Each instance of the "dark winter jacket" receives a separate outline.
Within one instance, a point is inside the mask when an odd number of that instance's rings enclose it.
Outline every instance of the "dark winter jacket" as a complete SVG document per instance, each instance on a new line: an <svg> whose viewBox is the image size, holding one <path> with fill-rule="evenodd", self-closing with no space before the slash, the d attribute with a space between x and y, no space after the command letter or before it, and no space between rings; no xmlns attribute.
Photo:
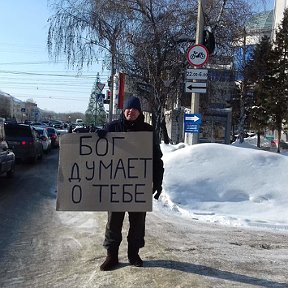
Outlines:
<svg viewBox="0 0 288 288"><path fill-rule="evenodd" d="M141 113L138 118L134 121L127 121L122 112L119 119L115 120L110 123L106 124L105 130L109 132L121 132L144 131L154 131L153 127L149 124L144 121L144 115ZM164 171L162 158L162 154L161 149L159 143L156 143L154 136L153 145L153 193L157 191L155 198L158 199L162 190L162 183Z"/></svg>

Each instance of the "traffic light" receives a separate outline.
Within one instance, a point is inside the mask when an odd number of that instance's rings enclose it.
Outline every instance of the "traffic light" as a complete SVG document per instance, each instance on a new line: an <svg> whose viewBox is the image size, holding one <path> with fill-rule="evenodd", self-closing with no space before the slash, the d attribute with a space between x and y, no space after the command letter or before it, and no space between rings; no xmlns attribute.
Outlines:
<svg viewBox="0 0 288 288"><path fill-rule="evenodd" d="M111 91L109 90L107 90L106 93L106 99L104 99L103 103L106 104L110 104Z"/></svg>
<svg viewBox="0 0 288 288"><path fill-rule="evenodd" d="M210 55L211 54L214 52L215 48L215 38L213 33L210 27L204 29L203 34L203 39L202 43L207 49Z"/></svg>

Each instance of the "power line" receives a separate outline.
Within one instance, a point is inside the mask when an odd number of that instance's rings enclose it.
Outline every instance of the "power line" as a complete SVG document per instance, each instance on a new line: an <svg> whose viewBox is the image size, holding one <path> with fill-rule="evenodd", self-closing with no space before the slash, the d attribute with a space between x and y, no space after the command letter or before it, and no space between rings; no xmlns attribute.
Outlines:
<svg viewBox="0 0 288 288"><path fill-rule="evenodd" d="M85 81L76 82L78 81L71 82L71 80L58 81L56 80L50 81L48 82L43 79L36 80L34 79L19 79L7 78L3 79L3 77L0 81L0 83L7 85L22 85L26 86L33 85L55 86L62 86L76 88L76 87L83 88L88 87L86 88L93 86L94 81L90 82Z"/></svg>
<svg viewBox="0 0 288 288"><path fill-rule="evenodd" d="M71 98L67 98L51 96L34 96L29 95L25 96L14 96L17 98L25 98L29 97L33 99L49 99L70 101L76 101L89 103L86 101L88 101L87 99Z"/></svg>
<svg viewBox="0 0 288 288"><path fill-rule="evenodd" d="M57 60L57 62L45 61L41 61L25 62L3 62L1 63L0 61L0 65L30 65L47 64L57 64L64 63L65 65L66 61L67 60ZM98 61L102 61L105 59L98 59Z"/></svg>
<svg viewBox="0 0 288 288"><path fill-rule="evenodd" d="M1 63L0 61L0 65L30 65L47 64L56 64L55 62L51 63L51 61L36 61L34 62L3 62ZM57 61L57 65L59 63L65 63L65 60L59 60L61 61Z"/></svg>
<svg viewBox="0 0 288 288"><path fill-rule="evenodd" d="M62 77L75 78L85 78L89 79L95 78L96 80L96 75L84 75L86 76L78 75L73 75L55 74L42 73L26 72L14 71L0 70L0 73L14 74L19 75L25 75L42 76ZM103 74L99 76L110 76L107 74Z"/></svg>

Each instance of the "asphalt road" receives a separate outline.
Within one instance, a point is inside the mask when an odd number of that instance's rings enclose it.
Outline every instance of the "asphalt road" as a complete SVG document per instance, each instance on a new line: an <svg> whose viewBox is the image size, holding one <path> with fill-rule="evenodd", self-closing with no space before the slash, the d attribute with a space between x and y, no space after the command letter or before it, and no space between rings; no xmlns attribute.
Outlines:
<svg viewBox="0 0 288 288"><path fill-rule="evenodd" d="M119 288L136 287L140 288L211 287L260 287L281 288L288 287L288 233L284 232L232 228L199 222L195 219L185 220L160 208L156 202L154 211L147 214L146 245L140 252L144 262L144 268L129 267L126 252L127 245L126 238L128 226L126 219L123 231L123 242L120 248L120 268L107 272L100 272L99 267L105 257L106 252L102 246L106 221L106 212L56 212L56 197L58 158L58 150L54 150L35 165L18 164L14 180L0 176L0 287L33 287L37 288L44 287L100 287Z"/></svg>

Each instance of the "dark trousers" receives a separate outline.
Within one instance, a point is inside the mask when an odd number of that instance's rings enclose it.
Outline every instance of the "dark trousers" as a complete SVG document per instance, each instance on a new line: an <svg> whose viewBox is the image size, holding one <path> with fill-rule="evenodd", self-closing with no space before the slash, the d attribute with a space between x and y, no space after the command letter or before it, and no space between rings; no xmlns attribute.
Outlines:
<svg viewBox="0 0 288 288"><path fill-rule="evenodd" d="M118 251L118 249L122 240L122 229L125 212L108 212L108 221L106 225L105 238L103 245L108 251ZM134 249L138 249L144 247L145 243L144 239L145 233L145 224L146 212L128 212L129 216L129 222L130 226L127 238L128 243L128 247Z"/></svg>

